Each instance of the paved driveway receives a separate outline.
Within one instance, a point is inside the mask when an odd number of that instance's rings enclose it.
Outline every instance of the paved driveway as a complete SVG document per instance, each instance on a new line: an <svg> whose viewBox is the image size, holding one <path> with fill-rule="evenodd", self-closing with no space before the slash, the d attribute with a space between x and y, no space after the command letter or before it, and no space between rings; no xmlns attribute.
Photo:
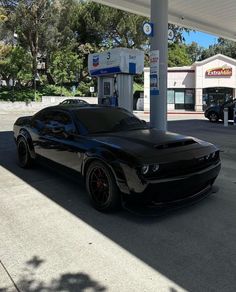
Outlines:
<svg viewBox="0 0 236 292"><path fill-rule="evenodd" d="M216 182L219 190L216 194L193 206L159 218L138 217L124 211L111 215L101 214L90 207L84 187L78 183L43 167L38 166L31 170L20 169L16 163L16 153L11 130L12 123L18 114L0 115L0 262L0 292L29 291L37 292L54 291L142 291L166 291L170 292L183 291L236 291L236 129L232 126L226 129L220 124L212 124L204 120L174 121L169 122L169 130L195 136L218 144L222 151L222 171Z"/></svg>

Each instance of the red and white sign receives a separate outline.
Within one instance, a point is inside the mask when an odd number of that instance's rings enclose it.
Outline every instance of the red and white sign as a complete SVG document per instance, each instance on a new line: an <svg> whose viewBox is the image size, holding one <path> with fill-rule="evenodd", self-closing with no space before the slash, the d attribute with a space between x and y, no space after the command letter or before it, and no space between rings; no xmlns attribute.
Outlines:
<svg viewBox="0 0 236 292"><path fill-rule="evenodd" d="M159 70L160 72L159 66L160 68L159 59L159 50L152 50L150 53L150 91L151 95L159 95Z"/></svg>
<svg viewBox="0 0 236 292"><path fill-rule="evenodd" d="M232 76L232 67L230 67L226 65L221 67L210 69L209 68L206 72L206 76L211 77L228 77Z"/></svg>

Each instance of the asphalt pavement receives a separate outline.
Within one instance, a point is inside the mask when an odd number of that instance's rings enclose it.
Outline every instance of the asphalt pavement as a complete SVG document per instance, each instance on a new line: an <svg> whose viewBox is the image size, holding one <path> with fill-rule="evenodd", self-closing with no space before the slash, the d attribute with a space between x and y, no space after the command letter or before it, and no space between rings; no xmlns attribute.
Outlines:
<svg viewBox="0 0 236 292"><path fill-rule="evenodd" d="M93 209L90 205L83 185L43 166L36 166L30 170L23 170L17 166L16 148L13 139L12 124L20 113L1 113L0 119L0 292L20 291L29 292L66 291L115 291L119 292L140 291L165 291L169 292L190 291L236 291L236 127L231 125L225 129L222 123L212 124L204 119L198 119L194 116L185 121L177 117L175 121L169 121L168 130L194 136L217 144L221 148L222 170L216 182L218 192L193 206L179 210L162 217L138 217L123 210L114 214L102 214Z"/></svg>

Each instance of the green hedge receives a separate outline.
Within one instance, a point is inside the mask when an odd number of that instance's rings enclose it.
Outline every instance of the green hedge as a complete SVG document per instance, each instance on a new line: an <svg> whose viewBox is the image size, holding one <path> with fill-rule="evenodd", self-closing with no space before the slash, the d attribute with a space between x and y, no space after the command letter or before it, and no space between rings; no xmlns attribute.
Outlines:
<svg viewBox="0 0 236 292"><path fill-rule="evenodd" d="M70 90L64 87L60 87L55 85L47 85L43 86L37 87L36 96L35 94L33 89L31 88L23 88L19 89L15 88L14 90L4 87L0 88L0 100L5 101L33 101L35 97L37 101L40 101L42 96L73 96L75 95L84 96L84 95L81 91L77 90L74 93Z"/></svg>

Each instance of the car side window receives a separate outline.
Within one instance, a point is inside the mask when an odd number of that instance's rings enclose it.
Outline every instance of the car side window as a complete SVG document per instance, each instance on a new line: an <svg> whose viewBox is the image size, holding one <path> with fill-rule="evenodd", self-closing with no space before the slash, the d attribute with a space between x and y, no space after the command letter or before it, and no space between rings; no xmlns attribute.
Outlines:
<svg viewBox="0 0 236 292"><path fill-rule="evenodd" d="M47 130L47 133L54 136L58 138L65 138L70 136L71 135L76 134L76 129L72 119L69 114L66 113L61 111L54 111L51 118L48 122L46 126Z"/></svg>
<svg viewBox="0 0 236 292"><path fill-rule="evenodd" d="M34 119L33 117L32 126L39 130L41 130L45 128L47 123L48 123L48 122L52 117L52 113L49 111L42 111L35 115Z"/></svg>
<svg viewBox="0 0 236 292"><path fill-rule="evenodd" d="M65 138L67 136L77 133L76 128L70 115L64 112L60 111L50 111L46 110L48 111L44 111L37 113L32 122L32 126L38 130L43 135L50 135L61 138Z"/></svg>

